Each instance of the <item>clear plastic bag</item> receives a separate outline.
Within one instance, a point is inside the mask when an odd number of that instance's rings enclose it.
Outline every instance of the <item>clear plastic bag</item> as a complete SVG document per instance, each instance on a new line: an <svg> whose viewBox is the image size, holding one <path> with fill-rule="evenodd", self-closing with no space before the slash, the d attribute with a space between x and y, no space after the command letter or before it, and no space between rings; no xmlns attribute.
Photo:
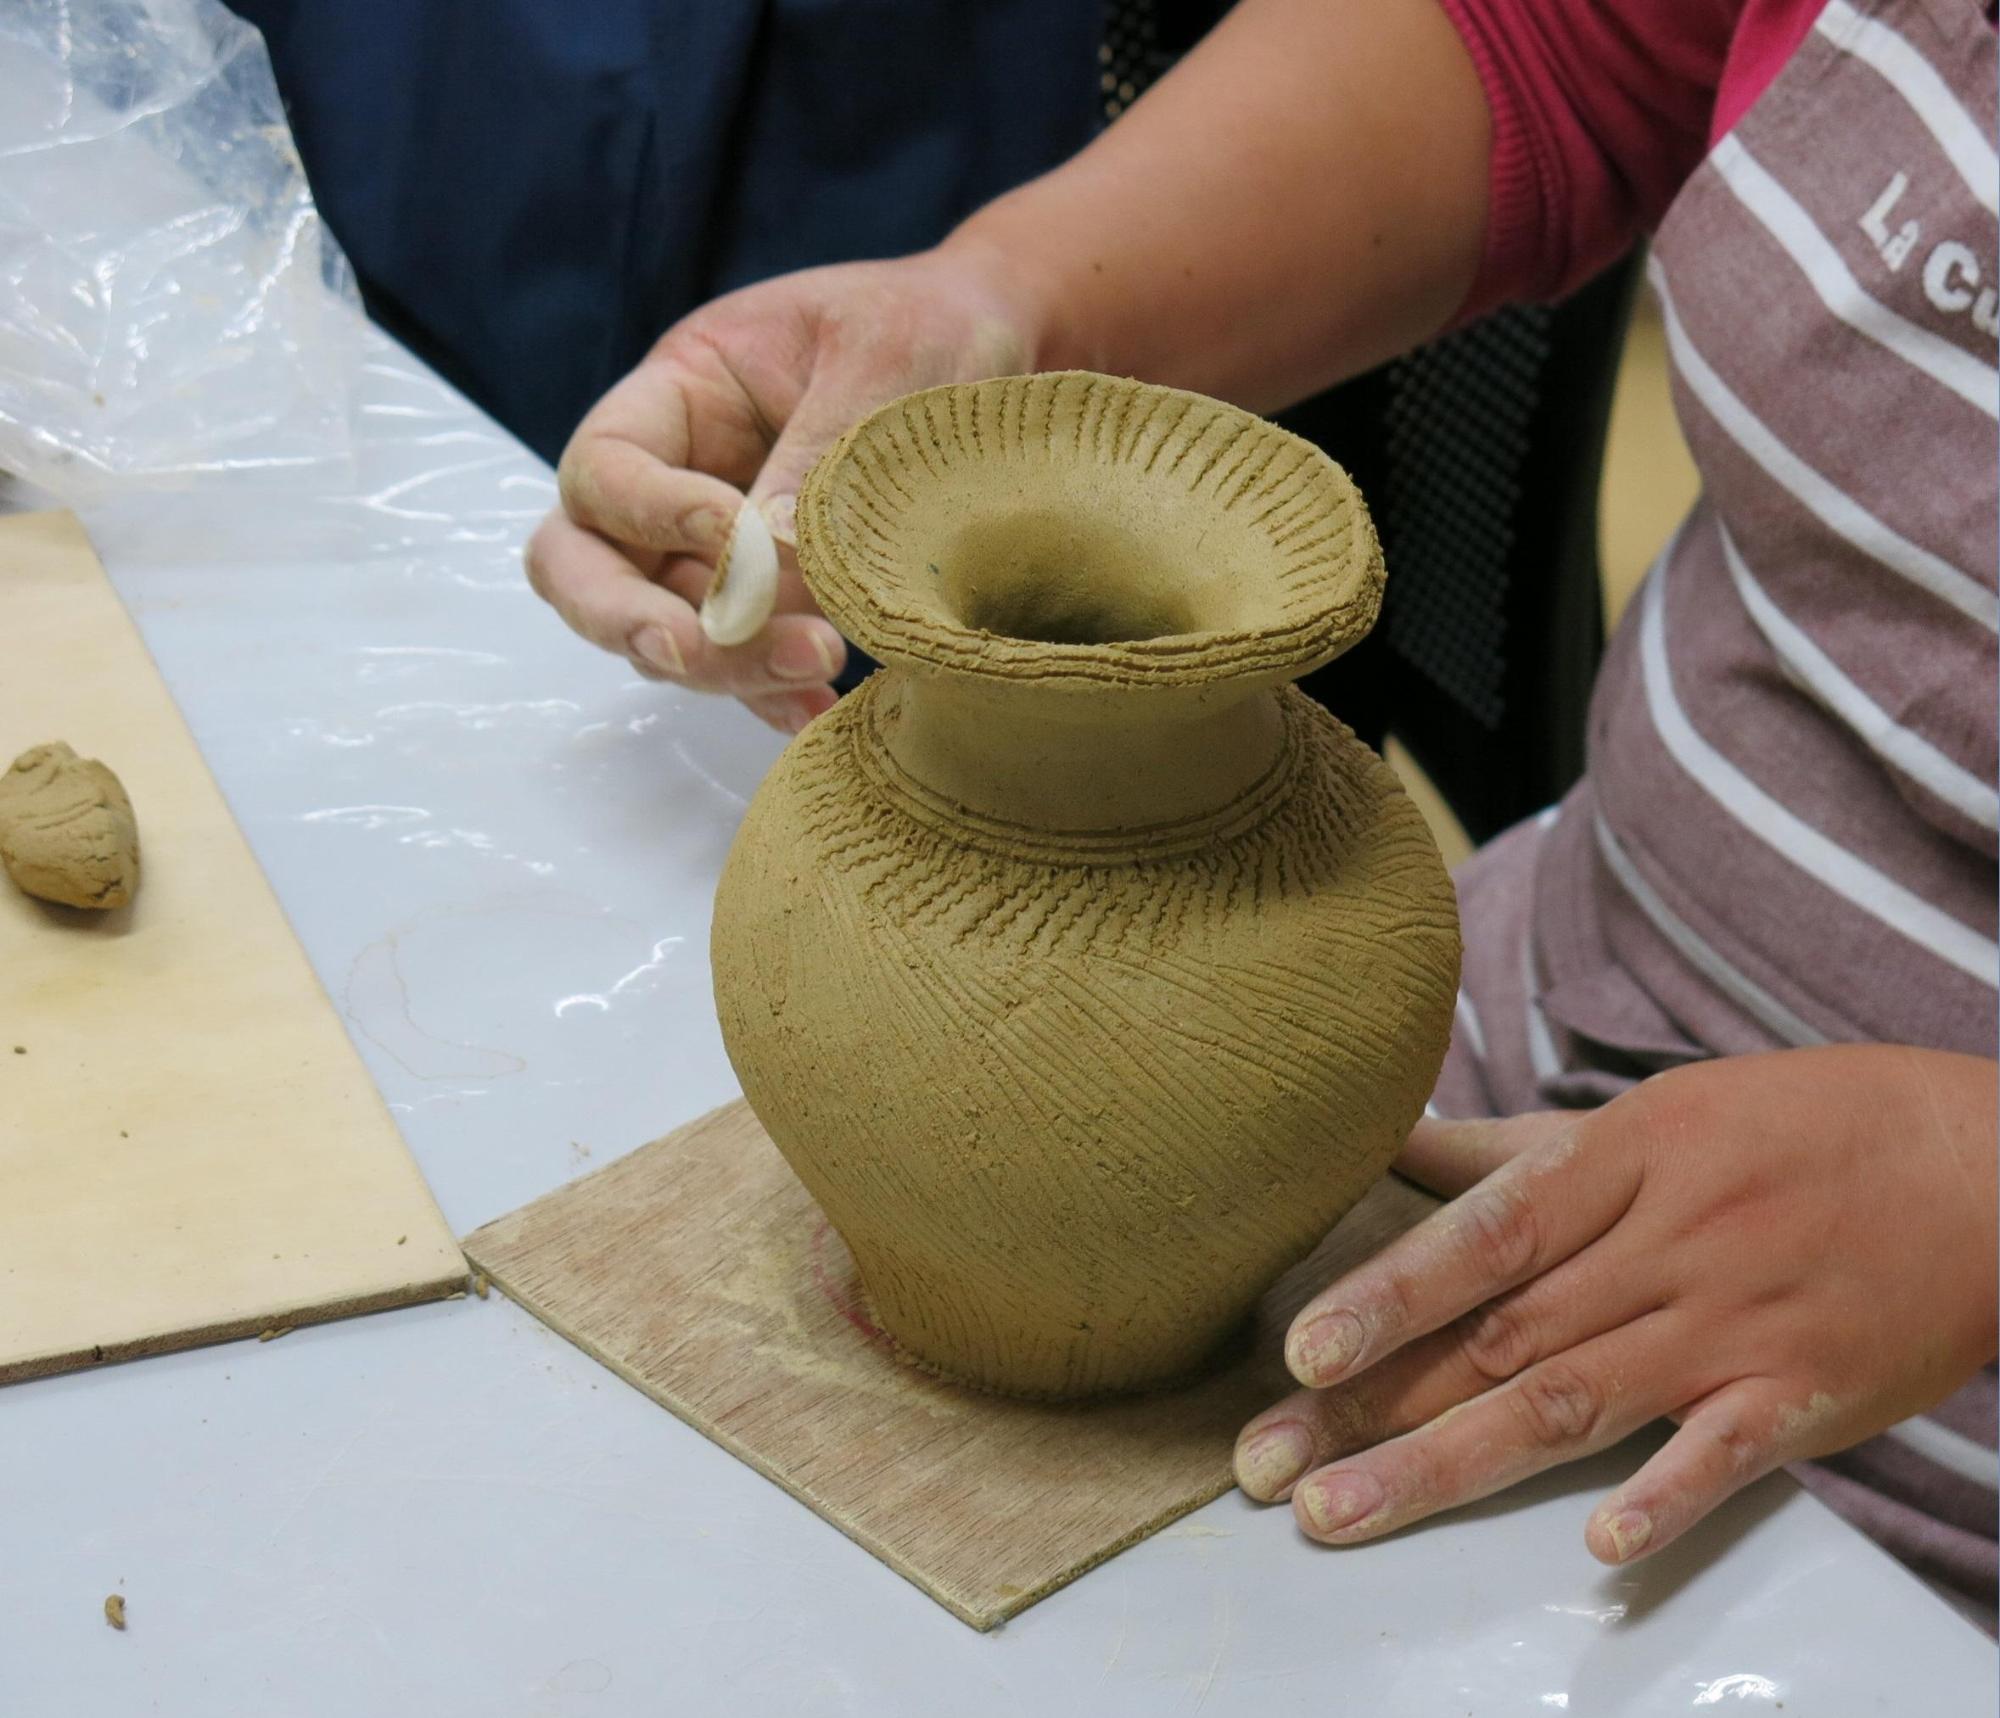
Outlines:
<svg viewBox="0 0 2000 1718"><path fill-rule="evenodd" d="M259 34L213 0L7 0L0 8L0 466L78 505L137 491L184 488L225 473L235 482L326 487L330 466L351 460L349 396L364 328L350 268L316 213Z"/></svg>

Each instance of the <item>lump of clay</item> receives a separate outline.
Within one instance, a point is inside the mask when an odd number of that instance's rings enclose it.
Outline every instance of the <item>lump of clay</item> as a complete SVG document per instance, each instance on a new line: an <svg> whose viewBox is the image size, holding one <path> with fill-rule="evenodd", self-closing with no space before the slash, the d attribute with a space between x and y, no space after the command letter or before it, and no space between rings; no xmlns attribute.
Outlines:
<svg viewBox="0 0 2000 1718"><path fill-rule="evenodd" d="M16 886L38 898L75 907L99 909L117 908L130 900L138 885L139 843L132 805L118 777L99 760L79 758L69 745L59 741L33 747L16 758L0 781L0 862Z"/></svg>

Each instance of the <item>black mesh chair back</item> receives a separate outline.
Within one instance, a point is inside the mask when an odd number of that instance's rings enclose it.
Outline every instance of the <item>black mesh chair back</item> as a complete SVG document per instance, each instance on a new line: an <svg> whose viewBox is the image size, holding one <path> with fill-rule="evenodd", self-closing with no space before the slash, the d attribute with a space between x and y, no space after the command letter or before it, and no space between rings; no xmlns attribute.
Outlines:
<svg viewBox="0 0 2000 1718"><path fill-rule="evenodd" d="M1382 619L1368 641L1301 684L1377 747L1392 733L1406 745L1476 842L1556 800L1582 771L1587 704L1604 640L1597 537L1599 475L1617 365L1638 271L1632 258L1558 305L1511 307L1282 413L1279 421L1322 446L1353 474L1372 508L1390 575ZM1219 14L1213 0L1110 0L1100 58L1105 121L1114 120Z"/></svg>
<svg viewBox="0 0 2000 1718"><path fill-rule="evenodd" d="M1367 642L1301 684L1375 744L1393 733L1408 748L1476 842L1559 799L1582 772L1588 703L1604 640L1597 532L1599 485L1611 397L1638 268L1627 261L1557 306L1512 307L1283 413L1281 421L1324 447L1351 472L1371 505L1390 575L1382 618Z"/></svg>

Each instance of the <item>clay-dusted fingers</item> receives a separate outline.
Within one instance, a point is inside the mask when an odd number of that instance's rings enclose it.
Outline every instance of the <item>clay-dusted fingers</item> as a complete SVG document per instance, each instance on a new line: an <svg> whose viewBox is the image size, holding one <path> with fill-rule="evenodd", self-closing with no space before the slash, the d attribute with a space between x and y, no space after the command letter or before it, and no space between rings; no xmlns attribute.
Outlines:
<svg viewBox="0 0 2000 1718"><path fill-rule="evenodd" d="M1685 1413L1679 1429L1659 1451L1594 1511L1585 1529L1586 1546L1599 1561L1619 1566L1666 1547L1739 1490L1788 1461L1822 1453L1809 1442L1789 1446L1781 1428L1811 1428L1816 1404L1811 1400L1786 1406L1781 1389L1769 1380L1747 1379L1728 1384Z"/></svg>
<svg viewBox="0 0 2000 1718"><path fill-rule="evenodd" d="M1516 1378L1417 1430L1308 1475L1292 1492L1294 1514L1303 1532L1325 1543L1347 1544L1377 1537L1446 1509L1481 1499L1545 1470L1608 1448L1693 1394L1664 1364L1676 1347L1666 1327L1673 1315L1660 1312L1536 1365Z"/></svg>
<svg viewBox="0 0 2000 1718"><path fill-rule="evenodd" d="M682 592L705 578L703 564L680 556L668 561L652 576L609 542L557 512L546 518L531 540L525 558L530 583L582 637L631 661L640 672L707 691L746 698L829 683L844 665L845 647L836 629L815 614L778 614L746 645L719 647L704 634L694 606Z"/></svg>
<svg viewBox="0 0 2000 1718"><path fill-rule="evenodd" d="M1578 1118L1571 1112L1542 1111L1497 1118L1450 1118L1425 1116L1414 1126L1394 1164L1398 1173L1444 1199L1455 1199L1516 1156L1562 1136Z"/></svg>
<svg viewBox="0 0 2000 1718"><path fill-rule="evenodd" d="M637 560L594 532L583 529L558 508L543 520L527 543L522 559L530 587L554 608L569 627L590 642L616 654L635 656L646 628L669 628L688 604L653 581L658 557ZM643 655L641 659L664 671L675 672L679 661L663 652L659 661Z"/></svg>
<svg viewBox="0 0 2000 1718"><path fill-rule="evenodd" d="M1610 1152L1578 1169L1588 1152L1588 1117L1554 1119L1544 1140L1508 1160L1481 1182L1316 1297L1297 1316L1286 1339L1286 1363L1301 1384L1326 1386L1356 1374L1383 1356L1565 1261L1603 1233L1629 1209L1641 1179L1638 1153Z"/></svg>
<svg viewBox="0 0 2000 1718"><path fill-rule="evenodd" d="M712 564L721 553L744 496L730 484L705 473L670 464L622 437L588 433L582 430L565 451L557 474L563 509L576 524L626 546L657 553L692 554Z"/></svg>
<svg viewBox="0 0 2000 1718"><path fill-rule="evenodd" d="M769 614L742 646L732 646L708 624L715 574L706 564L684 557L669 558L655 577L658 583L684 600L700 619L701 638L684 641L690 682L744 696L814 682L830 684L845 667L848 646L836 628L819 615L796 569L796 560L787 550L779 555L775 614ZM714 664L712 670L694 667L697 657ZM765 673L761 682L753 665L760 664Z"/></svg>
<svg viewBox="0 0 2000 1718"><path fill-rule="evenodd" d="M838 630L815 612L783 612L773 615L747 642L737 645L718 644L701 622L699 592L705 568L682 561L660 574L659 583L679 601L669 618L678 665L669 676L690 688L750 700L770 695L828 688L844 667L847 647Z"/></svg>
<svg viewBox="0 0 2000 1718"><path fill-rule="evenodd" d="M1324 1389L1301 1389L1250 1420L1238 1437L1232 1465L1240 1488L1257 1501L1280 1502L1305 1473L1416 1429L1489 1387L1490 1383L1467 1358L1454 1333L1447 1330L1419 1340L1348 1383Z"/></svg>
<svg viewBox="0 0 2000 1718"><path fill-rule="evenodd" d="M1603 1248L1591 1246L1562 1265L1394 1352L1343 1384L1300 1391L1251 1421L1239 1438L1235 1460L1239 1483L1250 1496L1276 1502L1307 1471L1416 1429L1540 1363L1640 1318L1659 1307L1663 1292L1649 1272L1613 1257Z"/></svg>
<svg viewBox="0 0 2000 1718"><path fill-rule="evenodd" d="M766 530L760 536L767 537L776 560L776 582L772 605L777 613L817 614L817 607L801 576L797 563L796 545L772 528L761 507L758 512ZM714 592L722 567L695 557L671 556L662 559L654 576L659 583L678 594L699 611ZM740 512L731 532L746 522Z"/></svg>
<svg viewBox="0 0 2000 1718"><path fill-rule="evenodd" d="M666 676L693 689L735 697L751 703L775 696L823 694L828 704L832 698L830 683L843 664L845 647L837 631L817 615L777 614L749 643L733 646L719 645L707 636L694 609L682 601L670 620L672 640L681 664ZM825 707L815 699L813 715Z"/></svg>
<svg viewBox="0 0 2000 1718"><path fill-rule="evenodd" d="M744 699L746 707L769 726L787 735L799 733L812 721L833 707L838 697L830 686L818 686L795 692Z"/></svg>
<svg viewBox="0 0 2000 1718"><path fill-rule="evenodd" d="M816 615L778 614L749 642L739 646L720 646L705 636L697 619L685 646L687 684L749 700L776 693L826 692L843 665L846 648L836 629Z"/></svg>

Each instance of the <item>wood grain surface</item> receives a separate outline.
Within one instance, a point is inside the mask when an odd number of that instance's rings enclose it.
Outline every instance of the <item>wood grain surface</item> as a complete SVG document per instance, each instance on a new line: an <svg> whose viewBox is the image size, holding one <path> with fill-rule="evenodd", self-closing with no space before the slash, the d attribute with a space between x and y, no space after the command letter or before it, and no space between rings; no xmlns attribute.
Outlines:
<svg viewBox="0 0 2000 1718"><path fill-rule="evenodd" d="M743 1102L735 1102L477 1231L465 1243L470 1257L504 1292L715 1442L772 1479L974 1628L988 1629L1228 1488L1233 1440L1242 1422L1286 1388L1279 1348L1289 1317L1316 1289L1434 1208L1432 1199L1392 1177L1379 1184L1319 1248L1265 1298L1255 1330L1219 1369L1181 1390L1074 1406L1007 1401L946 1384L903 1363L873 1323L849 1254Z"/></svg>
<svg viewBox="0 0 2000 1718"><path fill-rule="evenodd" d="M0 767L30 745L59 738L112 766L132 796L141 835L141 884L132 905L103 914L46 905L0 881L0 1383L445 1295L464 1286L465 1268L453 1238L79 524L66 513L0 518Z"/></svg>

